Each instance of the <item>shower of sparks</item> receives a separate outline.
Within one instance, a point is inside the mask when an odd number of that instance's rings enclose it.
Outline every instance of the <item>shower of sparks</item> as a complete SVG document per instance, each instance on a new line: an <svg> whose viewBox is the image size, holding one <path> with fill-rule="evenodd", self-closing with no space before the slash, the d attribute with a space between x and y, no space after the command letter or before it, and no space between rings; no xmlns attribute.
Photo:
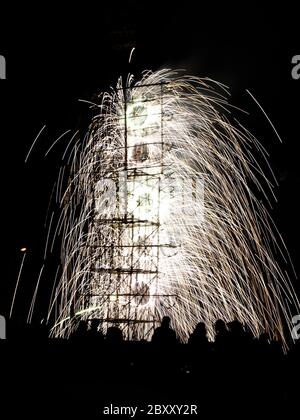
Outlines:
<svg viewBox="0 0 300 420"><path fill-rule="evenodd" d="M110 325L119 325L127 339L149 338L163 316L168 314L180 339L184 342L197 322L203 321L207 324L209 336L213 338L213 324L219 318L229 321L236 319L247 325L256 336L264 331L285 341L284 326L289 326L290 312L299 305L286 271L281 269L281 261L288 254L261 198L267 201L273 187L254 157L259 155L266 160L266 153L255 137L240 125L234 127L225 116L230 113L225 86L210 80L187 76L178 71L161 70L157 72L145 72L141 80L136 83L131 75L123 85L120 78L116 89L100 96L97 112L83 141L77 140L68 152L69 162L59 173L56 195L61 210L54 236L62 236L60 277L49 305L48 319L54 319L53 336L69 337L80 319L101 319L103 331Z"/></svg>

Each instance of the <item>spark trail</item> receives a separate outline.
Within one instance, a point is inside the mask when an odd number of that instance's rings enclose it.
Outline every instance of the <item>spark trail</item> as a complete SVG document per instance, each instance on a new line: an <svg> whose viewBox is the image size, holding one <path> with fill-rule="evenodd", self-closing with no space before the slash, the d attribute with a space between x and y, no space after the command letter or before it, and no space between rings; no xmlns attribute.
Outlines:
<svg viewBox="0 0 300 420"><path fill-rule="evenodd" d="M266 153L256 138L239 124L232 125L226 117L229 106L227 101L228 93L223 85L209 80L188 76L179 71L162 70L155 72L145 72L138 83L130 75L123 86L120 78L115 90L101 94L97 112L83 141L77 141L69 153L68 183L60 198L61 213L56 232L62 236L61 256L62 272L50 306L48 319L55 308L55 320L52 335L68 337L80 319L100 318L104 329L111 325L119 325L128 339L148 338L163 315L169 315L180 338L184 341L199 320L206 321L210 336L213 337L213 323L219 318L229 321L235 318L248 325L255 335L267 331L284 341L284 325L289 325L290 311L299 305L287 274L281 267L281 262L288 254L261 198L267 203L273 189L272 184L261 168L260 159L266 159Z"/></svg>

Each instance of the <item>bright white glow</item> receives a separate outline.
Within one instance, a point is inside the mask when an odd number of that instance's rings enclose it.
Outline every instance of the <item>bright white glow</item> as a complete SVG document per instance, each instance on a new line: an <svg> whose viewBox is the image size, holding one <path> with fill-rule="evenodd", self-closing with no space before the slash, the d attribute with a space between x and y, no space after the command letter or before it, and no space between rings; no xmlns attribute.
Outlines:
<svg viewBox="0 0 300 420"><path fill-rule="evenodd" d="M281 269L278 258L284 248L264 205L255 195L256 190L273 192L270 183L253 156L262 150L257 140L240 126L234 128L217 109L226 109L226 89L223 85L165 70L147 74L136 84L131 77L126 86L126 101L121 80L114 93L103 93L100 114L93 122L89 135L81 145L73 148L68 188L61 199L62 211L60 226L62 233L62 274L54 299L57 314L53 335L68 336L76 324L71 319L75 314L87 319L91 316L103 319L105 328L117 319L127 338L148 337L163 315L169 315L180 338L184 341L197 322L206 321L210 337L213 337L213 323L220 318L229 321L236 318L248 325L256 336L265 330L284 340L284 323L288 322L291 308L300 308L285 270Z"/></svg>

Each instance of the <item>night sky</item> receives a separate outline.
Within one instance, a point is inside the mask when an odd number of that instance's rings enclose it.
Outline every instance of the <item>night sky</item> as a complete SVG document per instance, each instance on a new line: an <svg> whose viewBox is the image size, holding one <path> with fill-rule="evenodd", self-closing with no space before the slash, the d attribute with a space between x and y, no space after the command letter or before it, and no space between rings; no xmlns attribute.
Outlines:
<svg viewBox="0 0 300 420"><path fill-rule="evenodd" d="M119 76L132 72L138 77L142 70L170 67L187 69L190 74L215 79L229 86L232 94L231 103L248 111L250 116L236 115L257 137L270 153L270 161L280 184L275 190L278 199L272 214L285 240L297 271L300 276L299 253L299 147L300 127L299 123L300 81L291 78L292 57L300 53L298 15L292 3L264 5L259 2L226 4L220 8L216 2L207 3L188 1L175 5L173 1L124 1L99 2L98 8L91 1L89 8L75 3L65 10L57 6L16 6L1 12L0 54L5 56L7 64L7 80L0 80L0 115L1 157L2 256L0 313L6 315L8 311L22 255L19 248L25 246L29 249L16 302L16 315L21 317L27 314L36 279L42 263L46 233L44 222L52 186L58 175L61 154L67 141L61 141L45 159L44 155L54 140L67 129L86 131L92 114L87 105L77 99L93 100L96 94L114 85ZM280 144L267 120L245 90L250 90L266 111L284 141ZM52 280L50 273L43 277L37 303L43 309ZM33 150L28 163L24 164L25 157L35 137L44 124L48 126ZM136 48L130 66L127 61L132 47ZM58 263L54 256L48 263L50 269ZM38 316L44 316L42 309Z"/></svg>

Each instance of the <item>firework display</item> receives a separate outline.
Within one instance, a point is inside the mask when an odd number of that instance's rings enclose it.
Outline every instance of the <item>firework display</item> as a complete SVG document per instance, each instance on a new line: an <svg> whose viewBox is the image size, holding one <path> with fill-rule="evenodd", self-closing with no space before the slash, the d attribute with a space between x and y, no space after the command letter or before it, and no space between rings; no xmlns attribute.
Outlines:
<svg viewBox="0 0 300 420"><path fill-rule="evenodd" d="M256 138L239 124L230 124L228 117L227 89L218 83L185 75L180 71L161 70L156 72L146 72L138 83L131 75L123 84L121 78L115 90L101 95L96 115L85 138L69 148L69 165L60 175L60 179L67 177L66 191L58 191L61 212L56 231L62 237L61 256L62 270L50 303L48 316L55 319L51 335L68 338L81 319L100 319L104 333L110 325L118 325L127 339L149 339L163 316L168 314L180 339L184 342L197 322L204 321L212 338L214 321L221 318L228 322L236 318L248 326L255 335L265 331L284 341L284 328L289 326L291 308L299 307L287 273L281 267L281 261L288 255L264 204L272 192L272 185L255 156L266 159L265 151Z"/></svg>

